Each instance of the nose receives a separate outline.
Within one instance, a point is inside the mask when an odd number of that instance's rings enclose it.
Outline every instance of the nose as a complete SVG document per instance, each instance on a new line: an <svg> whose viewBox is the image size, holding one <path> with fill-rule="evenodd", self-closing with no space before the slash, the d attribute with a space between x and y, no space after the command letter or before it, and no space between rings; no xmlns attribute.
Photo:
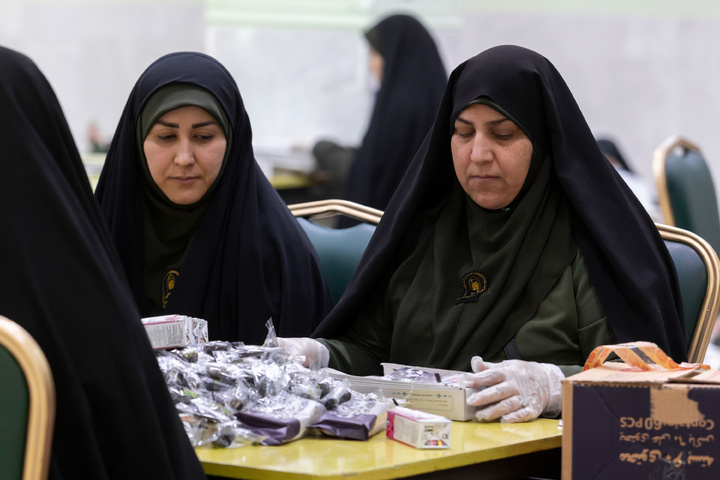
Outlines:
<svg viewBox="0 0 720 480"><path fill-rule="evenodd" d="M181 140L177 145L177 150L174 159L174 163L179 166L185 166L192 165L195 161L194 155L194 151L190 142L186 140Z"/></svg>
<svg viewBox="0 0 720 480"><path fill-rule="evenodd" d="M472 145L472 149L470 159L472 162L477 163L491 162L494 158L493 145L492 141L486 135L480 134L476 134Z"/></svg>

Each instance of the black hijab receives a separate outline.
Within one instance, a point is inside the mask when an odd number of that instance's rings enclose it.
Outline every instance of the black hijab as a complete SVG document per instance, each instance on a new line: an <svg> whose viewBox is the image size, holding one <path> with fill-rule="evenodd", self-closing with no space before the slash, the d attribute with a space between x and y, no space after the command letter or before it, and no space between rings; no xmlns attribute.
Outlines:
<svg viewBox="0 0 720 480"><path fill-rule="evenodd" d="M361 145L355 156L346 183L346 199L379 209L384 210L432 123L443 92L447 76L434 41L427 30L413 17L406 15L393 15L383 20L365 34L368 41L384 60L384 68L371 119Z"/></svg>
<svg viewBox="0 0 720 480"><path fill-rule="evenodd" d="M144 290L144 231L142 207L143 175L137 136L137 124L147 100L159 89L170 84L188 84L205 90L216 98L230 124L232 140L222 173L215 185L182 263L182 269L165 309L167 313L177 313L203 318L208 321L210 338L261 344L267 333L265 322L271 317L279 334L285 336L303 336L308 334L329 310L331 302L314 250L297 222L257 165L253 155L251 127L237 85L227 70L213 58L200 53L181 52L164 56L152 64L141 76L130 95L110 147L96 191L104 215L142 314L146 316L150 309Z"/></svg>
<svg viewBox="0 0 720 480"><path fill-rule="evenodd" d="M0 142L3 150L0 162L0 224L4 225L0 241L0 313L21 325L36 339L49 361L55 385L57 406L49 478L56 479L176 479L205 478L171 400L99 210L69 128L50 84L28 57L0 47Z"/></svg>
<svg viewBox="0 0 720 480"><path fill-rule="evenodd" d="M453 167L449 142L455 117L475 98L484 97L500 107L529 134L535 145L544 148L552 165L552 174L560 188L569 212L574 237L585 260L591 279L614 331L620 341L645 340L655 342L677 361L686 359L681 299L673 262L654 224L642 206L600 151L570 91L561 76L549 61L535 52L517 46L501 46L487 50L457 67L451 76L434 125L417 154L368 247L359 267L344 296L328 317L314 333L316 337L333 338L348 330L362 307L370 302L374 295L383 295L373 287L386 284L396 265L395 259L403 247L407 233L417 231L419 222L440 211L457 183Z"/></svg>

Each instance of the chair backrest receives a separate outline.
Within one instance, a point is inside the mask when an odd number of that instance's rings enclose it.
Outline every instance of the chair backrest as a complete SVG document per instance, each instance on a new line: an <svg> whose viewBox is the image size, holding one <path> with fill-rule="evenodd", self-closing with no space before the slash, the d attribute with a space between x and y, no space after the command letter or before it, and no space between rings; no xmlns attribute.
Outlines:
<svg viewBox="0 0 720 480"><path fill-rule="evenodd" d="M358 265L366 247L382 215L381 211L343 200L323 200L288 206L308 236L318 255L322 271L329 288L334 304L338 301L344 292ZM348 228L338 229L312 222L308 218L321 219L339 214L343 214L364 222Z"/></svg>
<svg viewBox="0 0 720 480"><path fill-rule="evenodd" d="M698 147L681 137L673 136L664 141L654 152L653 167L658 193L658 197L665 223L693 232L703 238L717 251L720 247L720 217L714 183L705 159Z"/></svg>
<svg viewBox="0 0 720 480"><path fill-rule="evenodd" d="M657 224L658 229L667 246L676 268L682 296L688 351L688 362L701 363L705 356L720 306L720 262L714 250L704 239L689 231L667 225Z"/></svg>
<svg viewBox="0 0 720 480"><path fill-rule="evenodd" d="M51 371L46 358L41 349L32 337L20 325L0 315L0 384L2 391L0 398L0 477L4 480L45 480L48 475L52 436L55 414L55 392Z"/></svg>

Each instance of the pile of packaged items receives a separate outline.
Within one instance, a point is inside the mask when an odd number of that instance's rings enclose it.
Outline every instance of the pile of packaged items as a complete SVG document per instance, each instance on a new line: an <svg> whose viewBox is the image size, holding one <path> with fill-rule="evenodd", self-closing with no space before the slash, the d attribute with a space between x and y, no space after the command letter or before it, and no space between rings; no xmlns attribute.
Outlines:
<svg viewBox="0 0 720 480"><path fill-rule="evenodd" d="M179 414L193 446L233 447L251 444L277 445L311 435L324 435L343 439L366 440L386 427L387 404L375 394L362 394L351 390L347 381L332 380L326 370L301 366L300 359L291 357L285 349L275 346L251 346L238 342L223 342L215 341L187 346L182 349L157 351L156 356ZM274 345L271 341L264 345Z"/></svg>

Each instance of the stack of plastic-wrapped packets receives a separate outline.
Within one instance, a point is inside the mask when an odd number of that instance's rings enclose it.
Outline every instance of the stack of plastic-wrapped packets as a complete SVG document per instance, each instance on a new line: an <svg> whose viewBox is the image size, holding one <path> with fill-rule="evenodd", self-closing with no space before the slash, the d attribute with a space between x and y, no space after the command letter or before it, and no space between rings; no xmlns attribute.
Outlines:
<svg viewBox="0 0 720 480"><path fill-rule="evenodd" d="M320 434L340 438L366 440L386 427L387 404L374 394L363 394L350 390L348 382L333 380L325 370L305 367L282 348L216 341L187 347L183 349L157 352L158 361L175 404L193 446L231 447L252 444L277 445L297 439L309 434Z"/></svg>

